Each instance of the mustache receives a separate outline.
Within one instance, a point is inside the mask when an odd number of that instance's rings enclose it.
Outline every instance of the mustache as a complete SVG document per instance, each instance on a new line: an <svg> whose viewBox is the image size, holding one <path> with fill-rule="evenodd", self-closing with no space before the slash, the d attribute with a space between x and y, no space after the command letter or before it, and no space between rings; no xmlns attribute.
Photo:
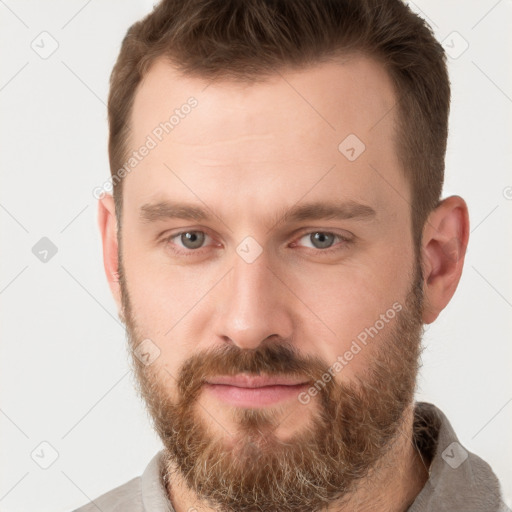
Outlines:
<svg viewBox="0 0 512 512"><path fill-rule="evenodd" d="M255 349L242 349L235 345L224 345L212 348L193 355L183 364L180 370L178 379L178 389L182 398L188 400L194 400L200 391L201 387L208 378L221 375L227 375L231 376L242 373L248 373L254 375L264 374L270 376L300 377L313 382L321 378L329 366L319 358L311 355L301 356L293 345L287 342L280 342L271 344L261 344Z"/></svg>

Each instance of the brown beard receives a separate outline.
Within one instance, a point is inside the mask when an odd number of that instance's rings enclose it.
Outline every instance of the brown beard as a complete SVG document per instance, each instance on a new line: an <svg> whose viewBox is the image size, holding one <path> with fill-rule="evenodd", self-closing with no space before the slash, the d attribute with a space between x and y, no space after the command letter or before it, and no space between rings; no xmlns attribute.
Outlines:
<svg viewBox="0 0 512 512"><path fill-rule="evenodd" d="M172 482L172 475L175 471L202 503L222 512L256 511L303 512L320 511L335 501L342 504L388 451L399 434L404 414L414 397L423 329L422 316L422 282L421 267L417 265L411 288L401 310L370 344L376 345L362 350L372 350L364 375L358 375L349 382L344 382L342 369L338 381L321 379L334 362L328 364L317 357L300 355L292 343L284 342L261 343L256 349L242 349L232 344L194 354L183 363L175 380L155 363L147 366L133 356L133 361L140 392L153 419L155 428L166 449L166 482ZM283 420L271 409L234 407L231 412L237 435L230 437L220 429L213 430L207 426L197 403L205 379L218 375L233 375L244 372L255 374L300 376L314 383L322 383L320 390L304 413L310 419L298 434L282 440L273 433ZM135 324L123 271L120 280L127 333L132 350L144 338ZM168 390L170 385L176 387L177 401L173 401Z"/></svg>

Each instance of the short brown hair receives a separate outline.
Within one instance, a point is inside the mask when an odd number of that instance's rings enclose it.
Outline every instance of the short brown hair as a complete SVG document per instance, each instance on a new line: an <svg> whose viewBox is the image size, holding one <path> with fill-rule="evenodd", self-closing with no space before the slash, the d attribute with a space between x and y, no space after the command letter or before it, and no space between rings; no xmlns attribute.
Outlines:
<svg viewBox="0 0 512 512"><path fill-rule="evenodd" d="M255 82L283 68L303 68L345 54L356 52L373 57L383 64L394 84L397 110L396 144L398 157L411 188L412 206L412 230L417 250L421 241L422 228L428 215L439 203L444 177L444 162L448 130L450 87L444 51L427 24L400 0L162 0L150 14L130 27L123 41L120 53L111 76L108 103L109 127L109 156L112 177L126 159L130 128L130 117L137 86L156 58L165 57L180 71L191 76L228 79ZM122 181L114 182L114 195L119 226L121 221Z"/></svg>

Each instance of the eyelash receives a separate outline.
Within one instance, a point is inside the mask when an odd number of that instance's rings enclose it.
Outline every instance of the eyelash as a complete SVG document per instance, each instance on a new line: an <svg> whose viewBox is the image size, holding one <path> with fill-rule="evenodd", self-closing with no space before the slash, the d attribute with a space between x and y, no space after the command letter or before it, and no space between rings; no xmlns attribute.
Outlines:
<svg viewBox="0 0 512 512"><path fill-rule="evenodd" d="M297 240L299 240L305 236L317 233L332 235L336 236L342 243L340 248L338 244L325 249L305 248L314 251L323 255L328 255L345 249L347 245L351 243L352 239L336 233L328 231L317 230L313 230L301 233ZM201 247L197 249L179 250L174 247L176 247L171 241L184 233L193 232L198 232L203 233L207 236L211 236L202 230L187 229L163 238L163 243L171 245L173 252L178 255L187 257L195 255L202 252L206 247Z"/></svg>

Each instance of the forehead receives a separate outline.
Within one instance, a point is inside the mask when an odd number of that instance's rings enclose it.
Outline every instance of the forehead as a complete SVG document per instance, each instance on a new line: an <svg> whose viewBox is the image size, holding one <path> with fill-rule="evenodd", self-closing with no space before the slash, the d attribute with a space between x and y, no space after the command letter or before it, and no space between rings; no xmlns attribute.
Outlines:
<svg viewBox="0 0 512 512"><path fill-rule="evenodd" d="M131 115L130 151L136 151L145 145L152 148L139 158L125 179L124 203L133 208L166 195L174 198L196 200L202 197L218 200L220 193L243 211L249 197L255 211L274 203L296 203L304 194L352 199L360 199L377 207L390 207L390 202L397 203L397 190L403 197L408 195L395 150L395 94L391 80L383 66L368 57L354 55L339 61L323 63L306 69L279 71L262 81L247 83L225 80L210 81L206 79L180 75L170 63L162 59L155 61L137 90Z"/></svg>

